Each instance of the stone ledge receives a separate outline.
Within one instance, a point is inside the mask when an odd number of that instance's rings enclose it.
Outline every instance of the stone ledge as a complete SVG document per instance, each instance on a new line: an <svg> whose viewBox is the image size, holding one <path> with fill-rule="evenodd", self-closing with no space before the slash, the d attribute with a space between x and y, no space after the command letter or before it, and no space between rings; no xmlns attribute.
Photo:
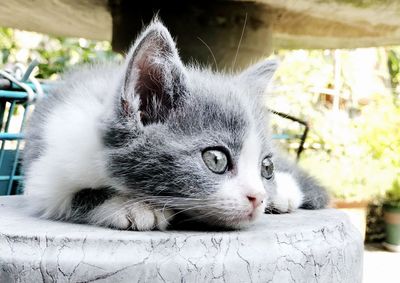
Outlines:
<svg viewBox="0 0 400 283"><path fill-rule="evenodd" d="M299 211L295 213L283 215L264 215L258 224L246 230L231 232L154 231L150 232L117 231L93 226L56 222L32 218L22 211L25 199L20 196L0 197L0 282L185 282L357 282L361 282L362 272L363 246L361 236L341 212L331 209L315 211Z"/></svg>
<svg viewBox="0 0 400 283"><path fill-rule="evenodd" d="M252 17L258 22L272 25L275 48L350 48L366 46L377 46L399 44L400 40L400 2L396 0L258 0L251 1L244 0L225 1L218 14L224 13L227 9L235 20L242 18L244 13L249 13L249 24ZM111 14L114 9L132 1L126 0L55 0L51 1L45 0L28 1L24 0L14 0L1 2L0 9L0 26L4 26L58 35L90 38L95 39L110 40L114 31L113 22L120 20L121 13ZM204 21L198 27L190 25L174 14L184 7L194 7L194 12L198 11L197 4L204 1L153 1L137 2L127 13L133 17L139 17L139 24L143 19L143 13L135 14L144 5L149 12L158 11L162 14L164 9L160 9L160 3L167 2L167 7L173 7L173 12L162 16L167 23L177 17L177 25L184 23L186 30L193 34L192 43L202 45L196 38L208 32L199 33L194 31L204 29L211 30ZM231 38L232 43L223 36L220 45L232 45L236 48L243 24L241 19L239 26ZM258 35L250 36L248 47L254 48L258 41L264 43L263 36L268 37L267 29L261 29ZM132 40L141 28L141 24L134 29L130 28ZM209 1L211 10L220 1ZM259 49L257 53L260 57L263 52L267 52L269 48ZM214 20L230 24L218 15ZM252 4L258 5L256 11L247 8ZM191 13L190 17L195 17L195 13ZM205 41L210 45L214 41ZM231 11L233 5L238 6ZM251 31L250 24L247 33Z"/></svg>

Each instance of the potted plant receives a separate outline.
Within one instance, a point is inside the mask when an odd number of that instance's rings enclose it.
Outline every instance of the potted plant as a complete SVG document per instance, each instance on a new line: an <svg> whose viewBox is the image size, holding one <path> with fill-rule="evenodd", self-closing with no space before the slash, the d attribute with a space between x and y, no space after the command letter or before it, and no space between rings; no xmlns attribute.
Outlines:
<svg viewBox="0 0 400 283"><path fill-rule="evenodd" d="M385 226L385 230L386 234L384 243L383 244L388 250L393 251L400 252L400 175L393 183L391 189L386 192L385 198L383 206Z"/></svg>

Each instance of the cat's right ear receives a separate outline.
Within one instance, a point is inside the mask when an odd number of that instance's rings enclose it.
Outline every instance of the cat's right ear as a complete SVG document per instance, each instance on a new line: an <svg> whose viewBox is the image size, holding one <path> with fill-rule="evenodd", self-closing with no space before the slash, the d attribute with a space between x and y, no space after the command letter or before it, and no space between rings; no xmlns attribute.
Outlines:
<svg viewBox="0 0 400 283"><path fill-rule="evenodd" d="M171 111L175 108L186 91L185 85L186 81L185 70L179 56L174 42L168 30L156 19L138 38L128 54L126 61L125 74L120 102L121 112L124 116L138 115L140 121L145 125L164 121Z"/></svg>
<svg viewBox="0 0 400 283"><path fill-rule="evenodd" d="M255 93L259 94L264 93L274 74L278 66L278 60L265 60L250 66L238 75L239 79L245 84L252 88Z"/></svg>

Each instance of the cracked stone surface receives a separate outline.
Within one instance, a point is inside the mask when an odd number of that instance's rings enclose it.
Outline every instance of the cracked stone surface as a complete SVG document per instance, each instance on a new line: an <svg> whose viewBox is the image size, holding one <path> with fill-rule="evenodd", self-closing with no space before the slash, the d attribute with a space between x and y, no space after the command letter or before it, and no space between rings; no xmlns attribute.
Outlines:
<svg viewBox="0 0 400 283"><path fill-rule="evenodd" d="M341 212L331 209L312 211L301 210L291 214L279 215L264 215L259 222L246 230L227 232L159 231L143 232L119 231L98 227L36 219L23 211L25 198L21 196L0 197L0 282L362 282L363 246L361 236Z"/></svg>

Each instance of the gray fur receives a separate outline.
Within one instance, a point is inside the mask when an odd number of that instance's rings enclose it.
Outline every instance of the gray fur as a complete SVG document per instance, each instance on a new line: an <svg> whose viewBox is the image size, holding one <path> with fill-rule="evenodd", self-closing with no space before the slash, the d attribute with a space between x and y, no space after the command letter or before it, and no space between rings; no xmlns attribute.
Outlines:
<svg viewBox="0 0 400 283"><path fill-rule="evenodd" d="M107 200L115 196L117 192L115 189L108 187L92 189L90 188L82 189L77 193L74 196L71 203L71 207L72 211L71 216L69 219L70 220L77 223L86 223L91 221L88 218L88 214L94 209L102 204Z"/></svg>
<svg viewBox="0 0 400 283"><path fill-rule="evenodd" d="M329 197L326 190L324 188L318 181L318 180L310 175L301 168L293 161L286 157L281 153L279 151L275 151L275 155L273 157L273 161L275 165L275 169L278 171L290 173L298 183L305 196L301 208L308 209L319 209L323 208L327 206L329 202Z"/></svg>
<svg viewBox="0 0 400 283"><path fill-rule="evenodd" d="M55 85L50 85L45 97L39 100L35 105L35 110L33 114L27 122L27 126L25 132L25 149L23 152L23 163L25 170L29 167L31 163L43 155L47 145L43 135L44 130L44 126L49 118L50 114L57 110L59 106L68 103L68 99L72 94L71 89L77 88L77 86L84 88L90 88L90 82L96 80L108 82L106 81L114 79L122 72L121 66L112 63L106 64L102 63L93 66L89 65L74 68L63 75L63 81L58 81ZM103 98L99 97L97 98L100 100Z"/></svg>
<svg viewBox="0 0 400 283"><path fill-rule="evenodd" d="M267 156L274 155L275 169L292 174L306 196L302 207L312 209L326 206L327 196L323 188L297 166L278 156L274 149L268 129L268 112L263 108L264 91L276 67L276 62L263 61L238 74L221 74L191 66L183 66L174 43L166 28L156 21L141 34L128 55L124 65L98 65L73 72L65 77L64 82L38 104L29 124L24 159L27 180L34 184L41 183L34 178L39 172L39 164L53 160L47 156L52 146L47 137L52 135L48 129L55 114L73 103L76 108L82 107L75 100L103 107L103 112L95 125L100 137L101 148L99 153L105 172L103 183L94 187L80 186L68 189L70 193L64 194L59 206L48 204L57 200L57 194L51 197L39 193L36 201L32 201L41 216L45 217L117 227L111 223L99 223L95 214L89 211L100 210L105 201L114 199L141 202L157 210L170 209L185 219L228 228L240 227L234 211L238 204L231 202L216 201L214 197L220 185L238 174L237 163L249 134L254 133L262 149L259 159L260 163ZM227 152L232 165L226 174L218 175L210 171L202 160L202 152L209 148L216 148ZM262 179L268 199L276 192L274 180ZM72 166L74 160L68 160L68 152L61 160L67 160L68 166L58 161L54 165L64 179L62 172ZM90 178L80 177L82 184L91 183ZM35 187L29 187L29 194L36 196Z"/></svg>

